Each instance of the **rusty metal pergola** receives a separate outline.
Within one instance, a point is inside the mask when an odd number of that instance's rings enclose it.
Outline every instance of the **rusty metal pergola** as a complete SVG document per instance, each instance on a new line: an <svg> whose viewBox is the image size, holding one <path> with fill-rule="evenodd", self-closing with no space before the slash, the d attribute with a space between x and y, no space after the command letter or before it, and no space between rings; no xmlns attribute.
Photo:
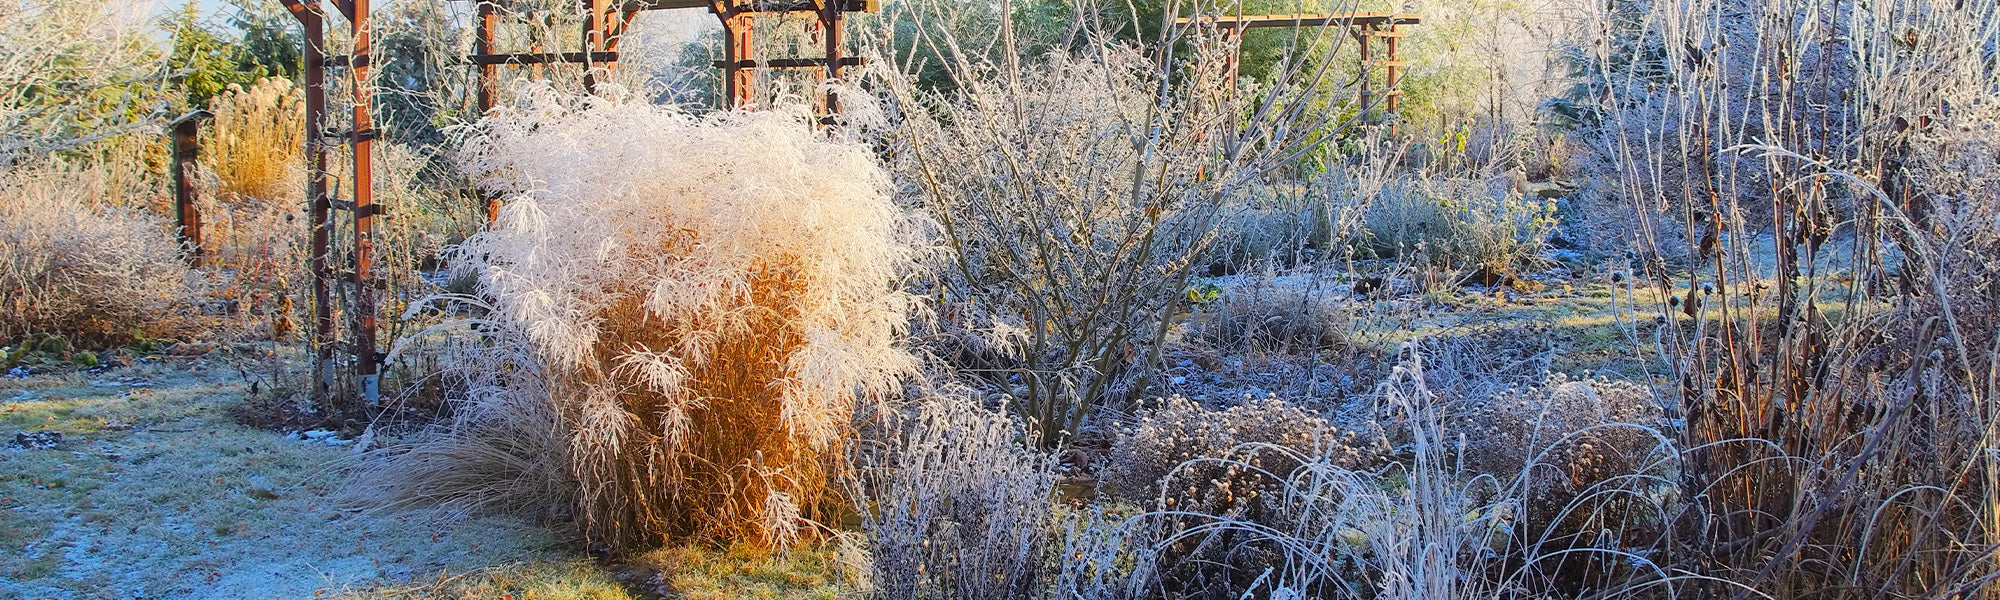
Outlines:
<svg viewBox="0 0 2000 600"><path fill-rule="evenodd" d="M372 107L374 90L369 78L374 53L370 22L371 0L280 0L302 26L305 89L307 185L311 234L309 265L313 281L313 398L320 403L333 401L336 351L344 345L350 355L359 399L371 405L378 400L382 356L378 346L373 234L385 209L373 202L372 167L373 141L377 138ZM877 11L879 0L575 0L584 15L579 52L501 52L496 43L501 17L514 17L515 0L470 0L477 2L475 53L465 59L480 70L476 102L482 115L496 106L499 67L559 63L582 63L586 89L594 94L600 78L618 64L618 46L637 14L648 10L705 9L718 16L725 30L724 59L715 64L724 71L726 107L738 108L752 105L758 69L819 68L827 81L840 78L844 68L861 64L858 58L846 56L843 18L846 13ZM762 17L789 14L814 14L825 49L825 57L757 60L753 53L755 24ZM352 84L353 126L348 132L328 133L327 78L330 69L345 69ZM327 164L332 145L343 143L351 147L350 199L334 198ZM354 240L351 257L343 257L353 271L336 275L332 259L332 233L336 214L351 215ZM328 3L349 25L353 48L350 56L329 56L325 32L333 14L325 10ZM351 338L341 345L333 311L336 284L348 285L353 294ZM199 232L199 216L183 210L183 230ZM838 112L838 101L828 91L821 104L822 115ZM486 208L490 222L499 207L496 200L488 197Z"/></svg>
<svg viewBox="0 0 2000 600"><path fill-rule="evenodd" d="M1357 41L1361 68L1359 100L1363 120L1372 123L1381 121L1372 117L1372 110L1379 105L1389 114L1400 113L1403 69L1408 66L1400 57L1399 40L1408 34L1398 26L1421 24L1421 15L1407 13L1350 12L1344 13L1237 15L1182 17L1177 19L1178 25L1203 24L1213 25L1228 35L1240 36L1249 29L1270 28L1340 27ZM1379 91L1374 86L1374 67L1385 68L1383 86ZM1373 39L1383 39L1383 59L1375 59ZM1236 72L1238 56L1232 54L1230 65L1232 75Z"/></svg>
<svg viewBox="0 0 2000 600"><path fill-rule="evenodd" d="M332 401L336 350L346 347L360 400L372 404L378 399L382 355L378 348L374 233L385 210L373 202L372 155L376 133L373 114L371 0L280 0L302 26L304 36L305 124L313 305L312 332L314 399L323 403ZM465 0L477 2L475 52L464 61L478 68L477 104L482 115L496 107L500 67L566 63L583 65L585 90L594 93L601 78L618 65L620 44L638 13L655 10L704 9L717 16L724 28L724 58L714 64L723 72L725 107L746 109L754 102L757 71L764 69L819 69L825 80L839 80L845 68L862 64L859 58L847 56L843 20L847 13L879 11L879 0L574 0L584 15L578 52L559 52L536 47L523 52L502 52L497 43L501 18L519 18L515 0ZM1400 110L1402 63L1398 53L1399 26L1420 24L1420 16L1399 12L1184 17L1179 24L1211 24L1234 36L1255 28L1342 27L1358 41L1362 68L1360 100L1364 120L1377 122L1370 114L1379 103L1392 115ZM791 14L813 14L825 54L820 58L756 59L754 35L760 19ZM345 69L352 86L352 129L328 133L327 77L331 69ZM350 146L349 199L335 198L327 161L333 145ZM351 255L342 259L351 272L335 274L332 237L336 214L350 216L354 241ZM191 185L176 178L177 205L184 235L199 243L200 216L193 208ZM341 344L334 316L335 286L345 284L353 291L352 328L348 342ZM335 13L348 23L353 49L350 56L329 56L325 36ZM176 122L176 160L191 163L197 115ZM827 90L819 106L822 116L839 112L838 100ZM1382 89L1374 87L1374 67L1386 68ZM1385 55L1377 61L1371 40L1384 39ZM486 199L489 221L497 214L498 200Z"/></svg>

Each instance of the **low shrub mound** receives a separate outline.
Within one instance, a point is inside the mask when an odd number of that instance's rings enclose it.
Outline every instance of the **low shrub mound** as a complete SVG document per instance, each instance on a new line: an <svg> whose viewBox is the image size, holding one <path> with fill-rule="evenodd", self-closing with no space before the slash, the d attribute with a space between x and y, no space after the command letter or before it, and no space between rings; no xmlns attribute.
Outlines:
<svg viewBox="0 0 2000 600"><path fill-rule="evenodd" d="M915 252L898 231L902 216L890 200L887 177L865 148L819 136L798 115L779 112L699 116L641 102L569 98L543 90L515 111L487 119L465 149L465 165L487 188L504 192L506 207L498 224L454 250L456 267L477 275L489 315L477 325L487 342L468 355L467 393L455 418L381 469L392 500L439 500L473 506L567 507L543 515L574 518L592 544L620 551L680 539L737 540L780 547L803 535L805 520L826 509L826 488L840 468L856 400L893 392L916 362L897 342L915 300L896 285Z"/></svg>
<svg viewBox="0 0 2000 600"><path fill-rule="evenodd" d="M1220 292L1216 301L1189 316L1186 338L1212 348L1255 355L1311 354L1319 351L1339 348L1347 344L1351 336L1354 309L1333 298L1331 291L1283 284L1267 274L1244 282Z"/></svg>
<svg viewBox="0 0 2000 600"><path fill-rule="evenodd" d="M18 168L0 177L0 343L19 341L32 334L61 335L74 345L93 346L128 343L135 333L161 338L175 332L174 307L186 305L190 298L188 282L190 271L172 234L171 224L149 212L106 201L111 198L142 196L136 185L105 171L81 171L39 166Z"/></svg>
<svg viewBox="0 0 2000 600"><path fill-rule="evenodd" d="M1270 396L1224 409L1209 409L1183 397L1160 399L1136 424L1119 433L1106 468L1106 481L1131 502L1157 512L1156 530L1141 533L1165 537L1157 555L1157 577L1174 598L1235 598L1260 585L1255 581L1286 560L1285 549L1257 535L1215 526L1218 521L1284 529L1294 527L1301 517L1298 505L1285 495L1294 475L1308 464L1351 470L1371 469L1388 462L1390 452L1383 429L1373 422L1345 432L1315 413Z"/></svg>

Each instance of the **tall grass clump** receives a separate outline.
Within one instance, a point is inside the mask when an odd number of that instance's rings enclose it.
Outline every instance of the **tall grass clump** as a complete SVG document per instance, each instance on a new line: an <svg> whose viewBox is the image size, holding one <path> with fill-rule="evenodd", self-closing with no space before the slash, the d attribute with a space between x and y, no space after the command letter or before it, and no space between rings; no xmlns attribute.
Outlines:
<svg viewBox="0 0 2000 600"><path fill-rule="evenodd" d="M485 317L473 325L490 341L465 351L468 390L452 420L378 470L391 501L436 500L476 507L525 507L529 512L575 519L590 543L620 551L677 539L737 539L776 548L808 534L808 519L827 511L827 485L840 472L857 400L892 393L916 363L897 341L915 301L897 286L916 252L899 228L905 218L889 199L889 179L864 146L822 138L794 111L692 115L673 107L529 89L525 101L481 122L464 147L464 164L484 188L501 193L507 205L497 225L450 251L458 270L477 276Z"/></svg>
<svg viewBox="0 0 2000 600"><path fill-rule="evenodd" d="M232 199L276 201L297 199L302 195L304 172L304 113L303 90L283 78L265 78L246 88L234 83L211 101L209 109L214 118L203 131L205 135L201 143L201 160L217 179L217 192Z"/></svg>
<svg viewBox="0 0 2000 600"><path fill-rule="evenodd" d="M203 127L199 156L211 188L201 195L205 265L211 269L213 286L208 294L226 313L255 315L236 324L249 327L244 336L283 341L300 329L296 313L306 313L307 247L304 144L305 140L303 90L282 78L266 78L247 87L233 84L211 99L209 110L215 117Z"/></svg>
<svg viewBox="0 0 2000 600"><path fill-rule="evenodd" d="M190 270L182 259L182 251L165 219L119 200L147 195L145 190L113 174L110 167L75 168L56 165L17 168L0 176L0 339L17 339L35 333L72 336L72 343L123 343L135 334L165 336L173 332L175 317L190 299Z"/></svg>

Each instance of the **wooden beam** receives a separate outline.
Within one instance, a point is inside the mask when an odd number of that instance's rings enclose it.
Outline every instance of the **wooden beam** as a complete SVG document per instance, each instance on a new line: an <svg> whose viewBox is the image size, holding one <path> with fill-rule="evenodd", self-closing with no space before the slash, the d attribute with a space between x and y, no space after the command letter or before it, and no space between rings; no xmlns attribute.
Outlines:
<svg viewBox="0 0 2000 600"><path fill-rule="evenodd" d="M1317 27L1355 25L1387 25L1420 24L1420 15L1405 13L1316 13L1312 14L1283 14L1177 18L1175 23L1183 25L1198 23L1206 23L1232 29L1283 27Z"/></svg>
<svg viewBox="0 0 2000 600"><path fill-rule="evenodd" d="M467 60L476 65L531 64L558 63L586 63L585 52L564 52L562 53L530 53L484 54L470 56ZM613 62L618 60L618 53L614 52L590 52L589 62Z"/></svg>
<svg viewBox="0 0 2000 600"><path fill-rule="evenodd" d="M781 59L724 61L713 61L714 67L728 69L781 68L785 69L796 68L822 68L828 65L824 59L798 58ZM838 62L838 67L849 67L860 66L864 64L864 60L859 57L841 57Z"/></svg>
<svg viewBox="0 0 2000 600"><path fill-rule="evenodd" d="M372 166L373 136L355 135L350 143L352 150L350 163L353 170L350 178L355 207L353 260L354 277L352 314L355 320L354 345L360 397L365 406L374 406L379 400L379 368L377 350L377 307L375 303L375 233L376 217L373 211ZM350 17L350 33L353 43L353 126L356 132L372 131L374 127L374 85L369 78L367 58L374 52L370 0L335 0L337 4L344 4Z"/></svg>
<svg viewBox="0 0 2000 600"><path fill-rule="evenodd" d="M818 12L822 2L833 2L841 12L859 12L874 13L880 11L880 0L794 0L786 2L763 0L677 0L626 0L618 6L618 10L627 12L682 9L706 9L714 11L718 3L730 8L746 12ZM503 8L511 8L514 0L485 0ZM478 0L458 0L463 1L482 1Z"/></svg>
<svg viewBox="0 0 2000 600"><path fill-rule="evenodd" d="M300 0L281 0L281 4L297 19L303 24L307 18L324 17L323 10L320 6L318 0L315 0L309 4Z"/></svg>

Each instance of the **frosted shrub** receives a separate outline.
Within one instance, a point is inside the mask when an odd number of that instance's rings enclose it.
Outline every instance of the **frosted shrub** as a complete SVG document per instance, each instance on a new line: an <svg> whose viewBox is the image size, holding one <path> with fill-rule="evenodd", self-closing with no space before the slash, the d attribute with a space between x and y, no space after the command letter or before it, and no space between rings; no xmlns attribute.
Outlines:
<svg viewBox="0 0 2000 600"><path fill-rule="evenodd" d="M1022 429L1004 414L990 412L965 399L926 400L907 415L895 419L884 461L866 470L860 506L873 508L863 514L872 560L872 580L876 597L888 599L951 598L963 600L1041 597L1047 583L1044 572L1055 524L1053 498L1056 476L1050 456L1021 445Z"/></svg>
<svg viewBox="0 0 2000 600"><path fill-rule="evenodd" d="M946 337L938 352L978 377L1026 421L1037 443L1050 448L1076 434L1100 407L1127 408L1147 392L1159 364L1163 338L1185 310L1193 270L1208 264L1224 223L1244 207L1244 192L1327 140L1319 133L1344 126L1331 111L1299 111L1298 106L1319 104L1323 74L1310 60L1297 61L1258 93L1235 93L1228 57L1238 50L1223 32L1200 26L1161 28L1161 43L1145 46L1108 41L1125 35L1086 15L1124 7L1118 2L1078 2L1066 51L1035 55L1014 44L1016 20L988 18L981 3L928 1L907 3L885 16L885 32L903 27L921 38L913 54L880 61L910 70L882 76L889 113L898 120L885 139L910 198L937 218L949 253L937 280Z"/></svg>
<svg viewBox="0 0 2000 600"><path fill-rule="evenodd" d="M1660 407L1649 390L1635 384L1605 380L1573 381L1557 372L1541 385L1529 389L1509 388L1481 401L1468 403L1453 416L1463 421L1472 440L1466 457L1479 471L1512 476L1533 465L1537 484L1573 491L1649 463L1658 440L1642 431L1626 428L1604 428L1608 424L1663 425Z"/></svg>
<svg viewBox="0 0 2000 600"><path fill-rule="evenodd" d="M1330 290L1305 289L1277 283L1269 275L1240 283L1225 290L1217 300L1189 317L1187 338L1224 350L1260 353L1295 353L1310 354L1316 351L1335 348L1347 343L1352 328L1353 308L1332 298Z"/></svg>
<svg viewBox="0 0 2000 600"><path fill-rule="evenodd" d="M1366 248L1379 256L1420 256L1431 265L1455 269L1463 276L1482 276L1482 284L1495 284L1523 264L1538 257L1558 225L1552 204L1536 198L1522 198L1518 193L1489 191L1483 182L1442 180L1438 181L1409 181L1391 186L1371 204L1365 216Z"/></svg>
<svg viewBox="0 0 2000 600"><path fill-rule="evenodd" d="M1536 553L1551 553L1579 547L1616 548L1654 540L1661 532L1668 506L1661 504L1677 451L1662 432L1669 430L1651 390L1637 384L1605 380L1571 380L1558 372L1536 387L1504 389L1491 397L1462 405L1449 414L1465 441L1461 456L1467 470L1518 482L1519 530L1533 537L1525 539ZM1557 557L1550 572L1564 585L1589 585L1586 575L1597 576L1603 572L1602 556L1578 555Z"/></svg>
<svg viewBox="0 0 2000 600"><path fill-rule="evenodd" d="M1228 456L1235 453L1257 454L1260 446L1282 447L1305 453L1327 451L1329 459L1351 468L1380 461L1386 451L1379 428L1343 432L1320 416L1273 397L1253 400L1226 409L1210 410L1191 400L1179 396L1159 400L1154 407L1140 413L1139 422L1123 429L1112 447L1107 479L1122 495L1145 504L1157 503L1189 510L1200 508L1221 512L1249 505L1262 473L1250 472L1227 472L1227 477L1242 476L1243 480L1231 486L1187 492L1167 480L1170 473L1174 479L1203 482L1220 477L1227 469L1182 464L1190 460ZM1286 473L1298 465L1280 461L1268 466L1269 473Z"/></svg>
<svg viewBox="0 0 2000 600"><path fill-rule="evenodd" d="M898 172L907 174L925 207L936 215L955 257L942 272L950 326L978 334L968 346L984 350L959 362L977 372L1020 373L1019 381L1002 381L1041 443L1050 445L1078 429L1092 406L1128 395L1139 385L1159 336L1215 226L1219 207L1197 173L1209 160L1198 129L1153 112L1154 81L1136 50L1105 47L1102 56L1089 58L1049 57L1034 75L1012 81L984 75L954 97L934 100L911 95L902 100L910 110L894 138L909 150L898 152ZM1169 127L1158 139L1133 138L1127 131ZM1201 112L1215 107L1190 106L1186 110ZM922 104L942 106L934 115Z"/></svg>
<svg viewBox="0 0 2000 600"><path fill-rule="evenodd" d="M59 167L20 168L0 176L0 338L15 339L36 332L82 337L94 342L117 342L137 331L152 335L167 335L177 308L189 300L189 269L180 259L180 248L171 235L171 224L154 215L112 201L142 193L121 183L104 168L73 172Z"/></svg>
<svg viewBox="0 0 2000 600"><path fill-rule="evenodd" d="M1209 410L1184 397L1166 398L1120 434L1112 449L1105 478L1121 495L1164 514L1159 524L1174 541L1162 547L1158 569L1165 585L1180 597L1236 597L1262 570L1283 559L1272 547L1235 531L1215 530L1209 535L1181 535L1210 521L1204 515L1274 527L1287 527L1297 516L1282 500L1288 476L1309 461L1349 469L1363 469L1386 461L1388 450L1381 430L1371 425L1363 431L1342 431L1318 415L1274 398L1259 399L1222 410Z"/></svg>
<svg viewBox="0 0 2000 600"><path fill-rule="evenodd" d="M827 141L793 112L727 113L696 117L673 108L607 99L579 99L530 88L522 106L485 120L464 148L465 165L486 188L502 192L507 203L498 225L451 252L459 268L477 275L496 343L482 362L493 375L478 375L466 414L401 459L399 495L487 505L494 488L528 502L552 487L575 486L562 494L591 542L617 549L687 537L743 539L779 547L804 534L805 520L820 511L827 478L836 472L858 398L892 393L915 360L896 344L914 300L896 287L913 254L898 230L903 217L888 198L888 178L863 146ZM492 472L491 477L465 478L466 470ZM560 476L555 486L531 480Z"/></svg>
<svg viewBox="0 0 2000 600"><path fill-rule="evenodd" d="M1664 573L1643 557L1624 554L1631 541L1612 536L1561 546L1522 516L1531 501L1533 484L1528 476L1483 472L1467 460L1467 438L1486 434L1453 423L1443 398L1428 387L1422 355L1411 351L1376 392L1391 418L1384 425L1398 446L1395 460L1380 466L1356 463L1352 449L1330 444L1308 447L1274 444L1245 445L1232 452L1192 459L1167 478L1170 488L1184 474L1208 473L1211 480L1189 482L1224 489L1238 486L1227 474L1264 472L1266 483L1256 489L1258 500L1269 507L1258 517L1238 507L1157 510L1140 519L1169 524L1159 568L1169 586L1189 572L1207 577L1205 589L1183 591L1213 597L1437 599L1543 596L1558 578L1576 579L1585 565L1611 563L1620 567L1616 572L1595 571L1594 590L1613 590L1613 596L1659 582ZM1568 398L1573 390L1560 383L1552 393ZM1196 548L1186 556L1203 560L1176 559L1175 550ZM1236 569L1231 580L1218 580L1225 567ZM1630 471L1613 480L1642 478ZM1616 533L1621 523L1600 523ZM1600 494L1616 496L1615 483Z"/></svg>

